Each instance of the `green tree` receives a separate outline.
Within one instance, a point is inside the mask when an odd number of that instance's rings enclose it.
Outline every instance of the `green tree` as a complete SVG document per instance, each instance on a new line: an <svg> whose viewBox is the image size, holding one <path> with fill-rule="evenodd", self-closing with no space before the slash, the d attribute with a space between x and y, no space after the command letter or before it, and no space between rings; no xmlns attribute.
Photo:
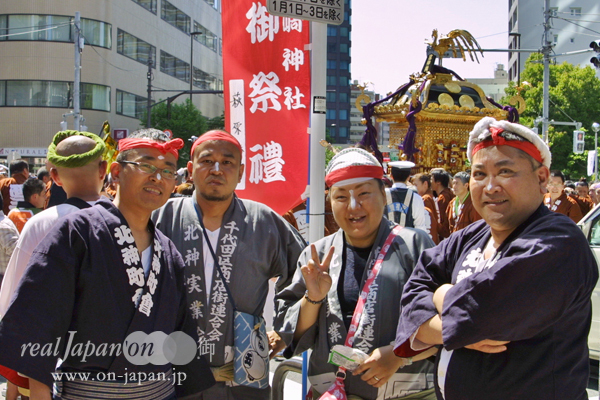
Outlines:
<svg viewBox="0 0 600 400"><path fill-rule="evenodd" d="M595 75L596 70L589 66L582 68L566 62L550 66L549 93L549 119L564 122L571 122L571 118L577 122L582 122L583 131L589 128L594 121L600 120L600 81ZM549 128L549 142L552 155L552 169L559 169L575 181L587 174L587 151L594 149L594 136L587 134L585 139L586 151L582 154L573 154L573 131L576 127L555 125ZM543 67L541 54L532 54L527 61L521 77L521 94L526 102L526 109L521 116L520 123L531 127L537 117L542 116L543 92ZM515 82L510 82L506 92L507 96L501 100L502 104L508 104L508 100L518 92Z"/></svg>
<svg viewBox="0 0 600 400"><path fill-rule="evenodd" d="M207 118L203 116L199 110L187 98L184 103L171 103L171 118L167 119L167 106L166 101L151 108L151 127L162 130L170 129L173 133L173 137L184 139L185 144L184 148L179 151L179 167L184 167L190 158L190 153L192 142L190 139L194 136L198 136L207 131ZM146 114L144 114L140 120L143 127L146 123Z"/></svg>
<svg viewBox="0 0 600 400"><path fill-rule="evenodd" d="M225 118L224 114L220 114L222 115L207 120L207 130L224 130L225 128Z"/></svg>

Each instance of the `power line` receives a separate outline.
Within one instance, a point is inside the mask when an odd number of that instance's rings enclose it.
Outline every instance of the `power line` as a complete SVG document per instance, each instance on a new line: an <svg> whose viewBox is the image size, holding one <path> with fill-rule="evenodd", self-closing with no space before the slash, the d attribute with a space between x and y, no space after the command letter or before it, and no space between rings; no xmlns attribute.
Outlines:
<svg viewBox="0 0 600 400"><path fill-rule="evenodd" d="M600 35L600 32L594 30L581 25L567 19L562 18L558 17L556 18L559 19L560 19L575 25L584 29L588 30L597 34Z"/></svg>
<svg viewBox="0 0 600 400"><path fill-rule="evenodd" d="M141 72L137 70L130 70L124 69L113 64L104 58L95 48L95 46L91 45L90 46L95 53L105 62L115 68L125 72ZM83 37L86 42L87 42L87 39L80 30L79 34Z"/></svg>

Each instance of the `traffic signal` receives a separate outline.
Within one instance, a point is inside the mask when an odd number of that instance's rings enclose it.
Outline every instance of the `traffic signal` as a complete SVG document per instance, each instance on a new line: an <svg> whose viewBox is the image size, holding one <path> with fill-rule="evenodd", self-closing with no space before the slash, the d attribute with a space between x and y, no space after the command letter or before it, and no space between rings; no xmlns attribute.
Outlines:
<svg viewBox="0 0 600 400"><path fill-rule="evenodd" d="M590 61L596 68L600 68L600 45L600 40L597 40L590 43L590 47L594 52L599 53L595 55L597 56L591 58Z"/></svg>
<svg viewBox="0 0 600 400"><path fill-rule="evenodd" d="M584 131L579 130L575 130L574 132L573 130L573 152L576 154L582 154L584 151Z"/></svg>

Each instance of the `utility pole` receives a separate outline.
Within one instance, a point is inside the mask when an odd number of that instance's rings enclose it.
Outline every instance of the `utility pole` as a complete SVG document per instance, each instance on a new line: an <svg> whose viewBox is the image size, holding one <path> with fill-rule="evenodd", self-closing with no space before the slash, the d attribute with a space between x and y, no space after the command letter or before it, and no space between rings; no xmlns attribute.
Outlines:
<svg viewBox="0 0 600 400"><path fill-rule="evenodd" d="M551 13L549 5L549 0L545 0L544 15L544 44L542 49L544 70L543 73L543 99L542 134L543 139L546 144L549 142L548 136L549 120L549 74L550 54L552 51L552 43L549 39L550 33L550 21Z"/></svg>
<svg viewBox="0 0 600 400"><path fill-rule="evenodd" d="M152 69L153 65L152 54L151 48L149 48L148 60L147 83L147 117L146 128L151 128L151 107L152 85Z"/></svg>
<svg viewBox="0 0 600 400"><path fill-rule="evenodd" d="M74 31L74 45L75 43L74 53L75 67L73 95L73 105L74 125L74 129L78 131L80 128L80 86L81 64L81 45L80 24L80 12L75 12Z"/></svg>

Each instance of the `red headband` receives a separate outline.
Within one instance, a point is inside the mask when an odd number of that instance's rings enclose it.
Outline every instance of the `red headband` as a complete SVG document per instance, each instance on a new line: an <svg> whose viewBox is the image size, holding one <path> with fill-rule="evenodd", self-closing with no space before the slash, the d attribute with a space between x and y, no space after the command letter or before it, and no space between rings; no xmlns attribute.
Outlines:
<svg viewBox="0 0 600 400"><path fill-rule="evenodd" d="M154 148L160 150L164 155L168 152L174 155L178 158L178 150L184 147L184 142L181 138L176 138L170 141L162 143L150 139L142 138L132 138L130 139L123 139L119 140L118 145L118 149L120 152L133 149L144 148Z"/></svg>
<svg viewBox="0 0 600 400"><path fill-rule="evenodd" d="M241 155L243 153L242 148L240 144L236 138L232 135L228 133L223 131L213 130L203 134L196 140L192 146L190 154L192 159L194 154L195 148L200 144L207 141L226 141L235 145L239 150Z"/></svg>
<svg viewBox="0 0 600 400"><path fill-rule="evenodd" d="M366 178L383 179L383 170L381 166L367 165L354 165L335 170L326 175L325 181L326 185L330 187L338 182L344 181L349 179L358 178Z"/></svg>
<svg viewBox="0 0 600 400"><path fill-rule="evenodd" d="M474 146L471 156L474 156L477 151L487 147L505 145L519 149L523 151L540 163L543 164L541 152L534 144L528 141L512 140L507 140L499 134L505 130L503 128L491 127L489 129L492 134L492 140L486 140L481 142Z"/></svg>

